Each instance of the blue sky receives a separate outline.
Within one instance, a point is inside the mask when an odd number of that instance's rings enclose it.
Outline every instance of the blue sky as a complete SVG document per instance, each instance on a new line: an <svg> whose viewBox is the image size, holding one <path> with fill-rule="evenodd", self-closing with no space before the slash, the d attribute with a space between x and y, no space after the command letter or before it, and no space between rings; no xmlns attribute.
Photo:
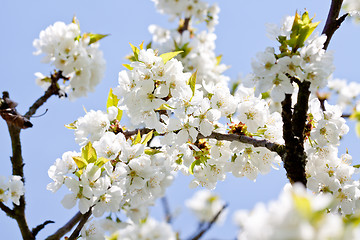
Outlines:
<svg viewBox="0 0 360 240"><path fill-rule="evenodd" d="M124 69L121 64L126 63L125 57L130 51L129 42L136 44L149 41L151 37L147 30L149 24L172 28L176 27L176 23L168 23L168 17L157 13L153 3L149 0L139 0L127 1L121 0L95 1L91 2L82 0L74 1L67 0L57 1L24 1L2 1L0 10L1 40L2 58L0 66L0 91L9 91L11 98L19 103L18 109L20 113L25 113L30 105L44 93L35 83L34 72L49 73L54 68L40 62L41 57L32 55L33 50L32 41L38 37L40 31L57 21L69 23L74 15L79 19L82 31L107 34L112 34L100 42L107 64L107 68L104 79L97 87L95 93L90 93L87 98L82 98L72 102L53 97L38 111L37 115L49 110L44 116L32 119L33 128L22 131L23 156L25 163L27 214L29 226L33 227L47 220L53 220L57 223L48 226L37 236L40 240L52 233L74 215L77 209L67 210L59 203L67 190L63 189L54 194L46 190L46 186L50 181L46 170L66 151L78 151L79 147L74 140L73 132L65 128L64 124L72 122L84 114L83 106L88 110L105 110L107 94L110 88L116 86L118 72ZM296 10L301 11L308 10L312 17L316 13L315 21L322 21L318 28L321 31L326 19L330 1L320 0L304 0L248 1L228 0L219 2L220 11L220 23L216 29L217 39L216 53L224 55L222 61L232 67L225 74L234 79L240 74L245 75L251 71L251 60L258 51L262 51L268 46L276 47L275 43L266 38L265 23L279 23L284 16L294 14ZM218 183L216 190L229 205L230 214L223 226L214 227L205 238L233 239L237 232L232 224L231 215L235 209L250 209L259 201L268 201L276 198L287 180L284 171L280 169L264 176L260 176L255 183L246 179L237 179L229 175L225 182ZM356 25L347 20L332 39L328 50L334 50L335 77L358 81L360 74L359 60L360 52L359 42L360 36L360 25ZM181 212L174 222L174 229L181 231L181 237L188 237L196 228L196 222L183 205L184 200L190 198L195 191L188 188L190 178L180 176L168 190L167 195L172 210ZM10 176L11 172L10 160L11 152L10 140L5 122L0 120L0 175ZM2 239L21 239L20 234L15 222L0 211L0 229ZM352 132L345 137L340 149L343 153L347 147L354 158L354 164L359 164L359 139ZM151 213L159 220L163 217L162 208L152 208ZM354 124L350 124L351 132Z"/></svg>

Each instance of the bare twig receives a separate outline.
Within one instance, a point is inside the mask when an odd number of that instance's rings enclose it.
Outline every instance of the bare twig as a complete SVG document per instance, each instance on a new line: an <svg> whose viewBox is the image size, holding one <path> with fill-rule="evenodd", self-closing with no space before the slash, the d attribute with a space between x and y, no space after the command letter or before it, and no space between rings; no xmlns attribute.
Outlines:
<svg viewBox="0 0 360 240"><path fill-rule="evenodd" d="M323 34L327 35L327 39L324 45L323 49L326 50L335 31L339 28L342 23L346 18L349 14L345 14L339 18L338 19L339 15L343 1L344 0L332 0L327 20L322 33Z"/></svg>
<svg viewBox="0 0 360 240"><path fill-rule="evenodd" d="M8 207L0 201L0 209L6 213L6 215L12 218L15 218L15 214L13 210Z"/></svg>
<svg viewBox="0 0 360 240"><path fill-rule="evenodd" d="M79 235L81 230L91 215L92 214L92 210L90 208L88 212L87 212L83 215L82 216L80 221L78 225L74 231L68 239L69 240L73 240L77 239L77 238Z"/></svg>
<svg viewBox="0 0 360 240"><path fill-rule="evenodd" d="M201 238L213 225L216 222L220 215L228 205L226 203L214 217L211 221L206 224L205 227L201 228L198 233L196 233L194 237L188 238L191 240L197 240Z"/></svg>
<svg viewBox="0 0 360 240"><path fill-rule="evenodd" d="M39 109L52 95L56 95L60 97L63 96L60 92L60 89L57 83L59 79L69 79L62 75L62 71L58 71L51 75L51 84L47 90L45 91L44 95L34 102L32 106L30 107L28 111L24 116L29 119L34 115L38 108Z"/></svg>
<svg viewBox="0 0 360 240"><path fill-rule="evenodd" d="M39 225L32 229L32 234L33 232L34 238L43 228L44 230L45 226L51 223L54 223L54 221L48 220L43 223Z"/></svg>
<svg viewBox="0 0 360 240"><path fill-rule="evenodd" d="M74 217L69 220L64 226L60 228L53 234L46 238L46 240L59 240L75 226L81 219L83 215L79 212L75 214Z"/></svg>
<svg viewBox="0 0 360 240"><path fill-rule="evenodd" d="M172 216L168 202L166 196L165 196L161 198L162 205L164 210L165 216L165 220L167 223L171 223L172 221Z"/></svg>

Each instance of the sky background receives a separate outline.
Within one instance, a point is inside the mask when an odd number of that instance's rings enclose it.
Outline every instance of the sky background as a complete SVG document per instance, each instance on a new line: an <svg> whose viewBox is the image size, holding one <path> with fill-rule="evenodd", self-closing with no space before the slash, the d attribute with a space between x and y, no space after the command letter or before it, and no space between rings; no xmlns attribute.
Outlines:
<svg viewBox="0 0 360 240"><path fill-rule="evenodd" d="M54 194L46 190L46 185L52 181L47 174L48 169L65 151L80 151L74 139L73 131L67 129L63 126L84 115L83 105L87 110L105 110L109 88L116 87L118 72L125 68L121 65L128 62L124 57L130 53L129 41L136 46L143 41L148 42L152 39L147 29L149 24L155 24L169 28L176 28L176 22L168 22L168 16L158 14L151 0L138 0L126 1L122 0L92 1L49 0L29 1L12 0L0 2L1 59L0 64L0 91L9 91L11 99L19 103L17 110L23 115L35 100L44 94L42 89L35 84L34 72L47 74L53 70L52 66L40 62L42 57L31 55L35 50L31 43L39 36L40 31L59 20L69 24L75 13L80 22L82 32L112 34L101 41L101 49L108 64L104 80L96 87L96 92L72 102L67 99L61 100L53 96L35 115L43 114L48 109L44 116L32 119L33 127L22 131L21 136L25 166L27 213L28 224L31 228L51 219L57 223L49 225L39 233L38 239L43 239L54 232L77 212L76 208L69 210L63 208L60 202L68 190L64 188ZM294 15L296 10L303 12L306 8L312 17L316 13L315 21L321 21L317 31L321 31L325 22L330 2L323 0L305 0L301 1L289 0L259 1L227 0L218 3L220 7L220 23L216 28L217 39L216 44L216 53L223 55L222 62L232 67L224 73L234 79L240 74L245 75L251 71L251 60L257 52L262 51L268 46L277 47L276 43L266 38L265 23L279 23L285 15ZM276 199L287 180L284 170L280 169L264 176L259 176L255 183L247 179L238 179L229 175L224 182L219 182L215 191L230 205L227 219L222 226L216 226L206 234L205 239L235 239L236 229L232 222L232 213L238 209L251 209L259 201L267 202ZM343 24L330 43L329 50L334 50L335 77L355 81L359 80L360 72L359 55L360 26L349 20ZM196 220L183 205L184 201L192 196L197 189L189 189L188 185L192 177L184 177L180 174L174 183L167 191L167 197L172 211L179 213L173 224L174 229L180 232L182 240L186 238L196 230L197 224ZM10 158L11 152L11 143L5 122L0 119L0 175L9 176L11 172ZM16 223L0 211L0 230L2 239L22 239ZM358 139L352 131L344 139L339 149L342 154L347 148L354 159L354 164L359 164L360 151ZM160 221L164 216L161 207L151 208L151 215ZM350 130L354 131L354 125L350 123Z"/></svg>

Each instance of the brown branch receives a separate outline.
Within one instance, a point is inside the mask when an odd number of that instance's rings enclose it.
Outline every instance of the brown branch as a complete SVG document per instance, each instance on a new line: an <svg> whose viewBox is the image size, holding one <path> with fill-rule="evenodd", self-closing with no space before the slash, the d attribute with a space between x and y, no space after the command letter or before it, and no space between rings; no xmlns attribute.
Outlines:
<svg viewBox="0 0 360 240"><path fill-rule="evenodd" d="M68 239L69 240L73 240L77 239L77 238L79 235L81 230L91 215L92 213L91 207L88 212L87 212L83 215L82 216L80 221L78 225L74 231Z"/></svg>
<svg viewBox="0 0 360 240"><path fill-rule="evenodd" d="M67 233L81 220L83 215L79 212L75 214L74 217L69 220L64 226L60 228L53 234L46 238L46 240L59 240Z"/></svg>
<svg viewBox="0 0 360 240"><path fill-rule="evenodd" d="M171 223L172 221L172 215L170 209L169 204L167 200L166 196L165 196L161 198L162 205L164 210L165 216L165 220L167 223Z"/></svg>
<svg viewBox="0 0 360 240"><path fill-rule="evenodd" d="M189 30L190 23L190 19L192 18L185 18L184 21L183 21L178 29L178 31L181 35L184 31Z"/></svg>
<svg viewBox="0 0 360 240"><path fill-rule="evenodd" d="M244 143L253 145L255 147L264 147L273 152L279 153L277 154L281 156L284 154L284 146L279 144L273 143L265 139L257 139L243 135L229 134L219 133L213 132L212 134L206 137L199 133L198 138L213 138L219 140L234 141L238 141Z"/></svg>
<svg viewBox="0 0 360 240"><path fill-rule="evenodd" d="M43 223L39 225L32 229L32 234L33 232L34 238L43 228L44 230L45 226L51 223L54 223L54 221L48 220Z"/></svg>
<svg viewBox="0 0 360 240"><path fill-rule="evenodd" d="M13 210L8 207L2 202L0 202L0 209L6 213L6 215L10 217L11 218L15 218L15 214Z"/></svg>
<svg viewBox="0 0 360 240"><path fill-rule="evenodd" d="M21 145L20 138L20 134L21 128L17 127L17 126L7 122L9 134L10 134L12 146L12 157L10 157L12 165L12 175L16 175L20 176L25 185L24 174L23 169L24 165L22 157ZM17 222L21 232L23 239L35 239L33 235L28 226L25 215L25 206L26 204L25 199L25 195L20 197L20 205L14 205L13 211L15 212L14 217Z"/></svg>
<svg viewBox="0 0 360 240"><path fill-rule="evenodd" d="M140 129L139 129L124 131L123 134L124 134L126 139L127 139L134 135L138 134L139 130L141 135L146 134L152 131L154 129L142 128Z"/></svg>
<svg viewBox="0 0 360 240"><path fill-rule="evenodd" d="M51 84L47 90L45 91L44 95L34 102L32 106L30 107L28 111L24 116L29 119L36 113L37 109L39 109L52 95L56 95L60 97L64 95L60 93L60 89L57 83L59 79L63 79L67 80L69 78L67 78L62 75L62 71L58 71L53 74L51 74Z"/></svg>
<svg viewBox="0 0 360 240"><path fill-rule="evenodd" d="M323 30L322 34L325 34L327 37L326 41L324 45L323 49L326 50L335 31L339 28L342 23L346 18L349 14L345 14L341 17L339 18L338 19L341 8L343 1L344 0L332 0L332 1L327 19L326 23Z"/></svg>
<svg viewBox="0 0 360 240"><path fill-rule="evenodd" d="M228 205L226 203L220 210L208 224L201 230L199 228L199 233L198 233L193 237L189 239L193 240L197 240L201 238L213 225L216 222L220 215Z"/></svg>

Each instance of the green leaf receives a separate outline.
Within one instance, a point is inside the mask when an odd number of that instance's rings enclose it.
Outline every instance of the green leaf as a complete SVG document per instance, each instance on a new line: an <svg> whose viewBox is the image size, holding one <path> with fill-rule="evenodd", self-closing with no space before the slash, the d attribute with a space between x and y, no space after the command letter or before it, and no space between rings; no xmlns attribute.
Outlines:
<svg viewBox="0 0 360 240"><path fill-rule="evenodd" d="M64 126L69 129L77 129L76 124L77 120L72 123L65 125Z"/></svg>
<svg viewBox="0 0 360 240"><path fill-rule="evenodd" d="M359 138L360 136L360 122L357 122L356 125L355 129L356 127L356 133Z"/></svg>
<svg viewBox="0 0 360 240"><path fill-rule="evenodd" d="M97 158L96 150L93 148L91 143L90 140L86 146L82 148L82 158L84 158L88 163L92 163L96 162Z"/></svg>
<svg viewBox="0 0 360 240"><path fill-rule="evenodd" d="M111 87L108 95L107 103L106 105L107 109L110 107L114 106L117 107L119 100L116 95L113 94L112 88Z"/></svg>
<svg viewBox="0 0 360 240"><path fill-rule="evenodd" d="M153 130L152 130L148 133L147 134L142 142L143 145L145 145L152 139L153 135Z"/></svg>
<svg viewBox="0 0 360 240"><path fill-rule="evenodd" d="M144 42L143 40L142 42L139 46L140 50L143 50L143 46Z"/></svg>
<svg viewBox="0 0 360 240"><path fill-rule="evenodd" d="M139 49L130 43L129 43L133 52L135 61L138 61L138 55L140 51Z"/></svg>
<svg viewBox="0 0 360 240"><path fill-rule="evenodd" d="M118 108L118 113L116 119L120 122L122 118L123 112L124 111Z"/></svg>
<svg viewBox="0 0 360 240"><path fill-rule="evenodd" d="M354 168L360 168L360 164L356 165L353 165Z"/></svg>
<svg viewBox="0 0 360 240"><path fill-rule="evenodd" d="M194 175L193 170L196 165L200 165L201 164L201 160L199 159L195 159L197 160L193 161L189 168L189 173L193 175L193 173Z"/></svg>
<svg viewBox="0 0 360 240"><path fill-rule="evenodd" d="M83 36L83 38L87 38L88 36L90 38L89 45L91 45L91 44L96 42L110 35L108 34L100 34L88 33L84 33Z"/></svg>
<svg viewBox="0 0 360 240"><path fill-rule="evenodd" d="M172 107L168 104L163 104L156 110L173 110L176 109Z"/></svg>
<svg viewBox="0 0 360 240"><path fill-rule="evenodd" d="M136 137L133 142L133 145L137 144L141 142L141 138L140 131L139 129Z"/></svg>
<svg viewBox="0 0 360 240"><path fill-rule="evenodd" d="M220 55L216 57L217 62L216 65L219 65L222 59L222 55Z"/></svg>
<svg viewBox="0 0 360 240"><path fill-rule="evenodd" d="M184 51L174 51L176 52L171 52L165 53L159 56L163 59L164 64L165 64L170 60L179 54L183 52Z"/></svg>
<svg viewBox="0 0 360 240"><path fill-rule="evenodd" d="M133 67L130 66L130 64L122 64L124 67L131 71L132 69L133 71Z"/></svg>
<svg viewBox="0 0 360 240"><path fill-rule="evenodd" d="M146 50L147 49L151 48L152 44L151 40L146 46Z"/></svg>
<svg viewBox="0 0 360 240"><path fill-rule="evenodd" d="M298 212L301 215L306 219L310 220L312 216L312 211L311 204L310 200L305 197L294 194L293 195L293 199L295 208Z"/></svg>
<svg viewBox="0 0 360 240"><path fill-rule="evenodd" d="M197 76L197 69L191 76L188 81L188 83L191 89L193 94L191 95L194 96L195 92L195 88Z"/></svg>
<svg viewBox="0 0 360 240"><path fill-rule="evenodd" d="M88 164L88 162L83 158L78 156L74 156L73 159L79 169L81 169L87 166Z"/></svg>
<svg viewBox="0 0 360 240"><path fill-rule="evenodd" d="M101 158L98 158L94 164L95 165L99 167L103 167L102 166L109 161L111 160L108 159L103 157L99 157Z"/></svg>
<svg viewBox="0 0 360 240"><path fill-rule="evenodd" d="M145 154L150 155L154 155L160 153L161 153L161 151L157 149L145 149L144 152Z"/></svg>

